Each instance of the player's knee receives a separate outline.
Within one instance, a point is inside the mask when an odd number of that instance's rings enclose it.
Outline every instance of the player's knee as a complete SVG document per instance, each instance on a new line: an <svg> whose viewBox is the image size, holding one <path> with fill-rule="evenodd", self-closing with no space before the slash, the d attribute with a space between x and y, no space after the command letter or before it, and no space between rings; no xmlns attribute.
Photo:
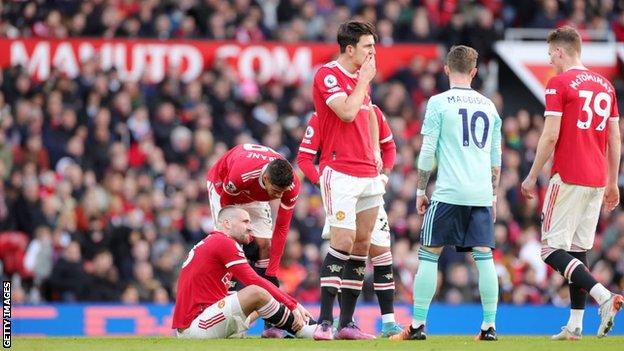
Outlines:
<svg viewBox="0 0 624 351"><path fill-rule="evenodd" d="M351 252L352 248L353 248L354 242L355 237L344 231L332 231L331 246L336 249L347 252Z"/></svg>
<svg viewBox="0 0 624 351"><path fill-rule="evenodd" d="M369 245L370 247L369 241L356 241L353 245L351 252L354 255L363 256L367 256L369 249Z"/></svg>
<svg viewBox="0 0 624 351"><path fill-rule="evenodd" d="M255 296L258 301L259 302L263 304L268 302L271 298L272 297L269 292L265 289L259 286L255 285L251 285L248 287L249 291L252 296Z"/></svg>
<svg viewBox="0 0 624 351"><path fill-rule="evenodd" d="M384 247L372 244L371 244L369 248L369 256L371 259L385 254L391 251L389 247Z"/></svg>
<svg viewBox="0 0 624 351"><path fill-rule="evenodd" d="M541 249L541 257L542 261L546 262L546 261L551 254L558 250L559 249L554 248L549 246L543 242L543 245Z"/></svg>
<svg viewBox="0 0 624 351"><path fill-rule="evenodd" d="M435 247L423 246L423 249L438 256L440 256L441 253L443 249L443 247Z"/></svg>
<svg viewBox="0 0 624 351"><path fill-rule="evenodd" d="M473 251L481 252L484 253L488 253L492 251L493 250L489 247L473 247Z"/></svg>

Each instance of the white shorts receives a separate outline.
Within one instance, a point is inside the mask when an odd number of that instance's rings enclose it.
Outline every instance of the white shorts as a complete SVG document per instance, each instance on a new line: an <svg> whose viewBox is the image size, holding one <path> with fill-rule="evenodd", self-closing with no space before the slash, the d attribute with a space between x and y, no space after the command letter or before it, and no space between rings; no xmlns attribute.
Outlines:
<svg viewBox="0 0 624 351"><path fill-rule="evenodd" d="M386 212L383 206L379 206L379 211L371 237L371 244L382 247L386 247L388 248L391 246L390 229L388 221L388 217ZM330 239L329 223L326 219L323 229L322 234L323 239Z"/></svg>
<svg viewBox="0 0 624 351"><path fill-rule="evenodd" d="M548 246L557 249L562 249L568 251L584 251L592 248L603 199L604 187L598 188L563 183L559 174L555 174L550 180L542 211L542 241L546 241Z"/></svg>
<svg viewBox="0 0 624 351"><path fill-rule="evenodd" d="M325 167L319 181L324 206L326 213L326 220L330 226L353 230L356 230L356 214L362 211L379 206L384 205L383 196L385 189L384 184L380 177L369 178L355 177L334 170L329 167Z"/></svg>
<svg viewBox="0 0 624 351"><path fill-rule="evenodd" d="M252 226L252 235L257 238L271 239L273 232L273 222L271 214L271 208L269 202L256 201L244 204L237 205L246 210L249 214ZM207 180L210 207L214 222L216 227L217 220L216 217L221 209L220 196L216 191L213 183Z"/></svg>
<svg viewBox="0 0 624 351"><path fill-rule="evenodd" d="M242 337L249 328L249 324L247 318L244 314L240 305L237 294L232 294L217 302L210 306L192 321L190 326L182 331L176 330L176 336L180 338L205 339L215 339L233 337Z"/></svg>

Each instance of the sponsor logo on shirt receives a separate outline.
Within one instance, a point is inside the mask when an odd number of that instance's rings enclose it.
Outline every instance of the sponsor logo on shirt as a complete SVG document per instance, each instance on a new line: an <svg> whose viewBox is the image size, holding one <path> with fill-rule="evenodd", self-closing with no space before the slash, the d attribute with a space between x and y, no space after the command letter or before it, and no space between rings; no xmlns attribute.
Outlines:
<svg viewBox="0 0 624 351"><path fill-rule="evenodd" d="M324 83L327 88L332 88L336 86L338 84L337 79L335 76L330 74L331 75L327 75L324 79Z"/></svg>
<svg viewBox="0 0 624 351"><path fill-rule="evenodd" d="M556 89L546 89L545 91L545 95L556 95L557 93Z"/></svg>

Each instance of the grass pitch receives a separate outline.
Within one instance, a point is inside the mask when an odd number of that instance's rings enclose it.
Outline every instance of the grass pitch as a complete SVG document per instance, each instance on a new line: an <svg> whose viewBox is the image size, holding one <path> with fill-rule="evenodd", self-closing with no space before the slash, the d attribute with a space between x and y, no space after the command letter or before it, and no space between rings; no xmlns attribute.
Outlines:
<svg viewBox="0 0 624 351"><path fill-rule="evenodd" d="M215 340L179 340L172 337L108 337L100 338L66 337L31 338L13 337L11 350L38 351L71 351L75 350L98 351L140 351L144 350L159 351L264 351L345 350L356 350L360 351L375 350L429 350L433 351L450 350L467 350L542 351L584 351L588 350L611 351L624 351L624 336L613 336L598 340L595 336L586 336L582 340L573 342L567 341L552 341L546 336L502 336L498 342L475 342L471 336L429 336L427 341L410 341L396 342L385 339L381 339L370 341L341 341L319 342L311 340L269 340L256 338Z"/></svg>

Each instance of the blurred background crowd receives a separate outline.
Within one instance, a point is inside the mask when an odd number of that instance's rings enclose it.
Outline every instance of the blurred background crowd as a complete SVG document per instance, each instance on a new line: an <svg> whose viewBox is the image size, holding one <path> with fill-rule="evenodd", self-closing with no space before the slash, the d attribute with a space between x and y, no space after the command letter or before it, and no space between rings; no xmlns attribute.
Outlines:
<svg viewBox="0 0 624 351"><path fill-rule="evenodd" d="M235 144L251 142L269 146L293 161L313 107L310 81L288 86L276 80L264 85L242 80L223 62L218 62L197 80L184 84L174 72L158 84L120 81L116 71L102 71L95 59L82 62L80 75L73 80L55 70L45 82L34 82L20 66L2 71L0 85L0 237L0 255L3 279L13 279L13 302L36 303L47 301L107 301L168 303L174 300L177 274L188 250L213 227L203 176L216 159ZM352 18L376 23L380 44L433 42L447 47L461 42L479 51L481 66L497 59L491 45L510 27L552 28L562 24L612 33L619 41L624 40L624 1L606 0L579 1L415 0L366 1L300 0L191 0L169 1L150 0L6 1L1 5L0 36L11 38L56 38L79 37L237 40L244 43L267 40L334 42L338 24ZM498 79L485 68L474 84L496 102L503 118L503 168L498 205L495 260L501 286L502 303L569 305L568 290L561 276L550 271L540 259L539 212L549 176L545 169L539 181L539 197L531 202L520 196L519 186L532 162L543 123L543 107L534 105L518 111L506 111L505 99L490 82ZM393 128L398 157L385 197L392 232L397 302L410 302L422 218L415 213L416 167L421 141L419 134L427 98L448 88L441 61L417 59L384 81L375 81L373 101L381 107ZM279 274L283 289L304 303L319 300L318 270L327 246L319 237L325 218L318 189L306 182L300 195ZM595 247L590 256L591 270L600 282L614 291L624 290L624 213L621 209L601 215ZM477 276L470 257L447 249L441 257L438 302L459 303L478 301ZM370 266L363 299L374 301ZM619 184L624 188L624 171Z"/></svg>

